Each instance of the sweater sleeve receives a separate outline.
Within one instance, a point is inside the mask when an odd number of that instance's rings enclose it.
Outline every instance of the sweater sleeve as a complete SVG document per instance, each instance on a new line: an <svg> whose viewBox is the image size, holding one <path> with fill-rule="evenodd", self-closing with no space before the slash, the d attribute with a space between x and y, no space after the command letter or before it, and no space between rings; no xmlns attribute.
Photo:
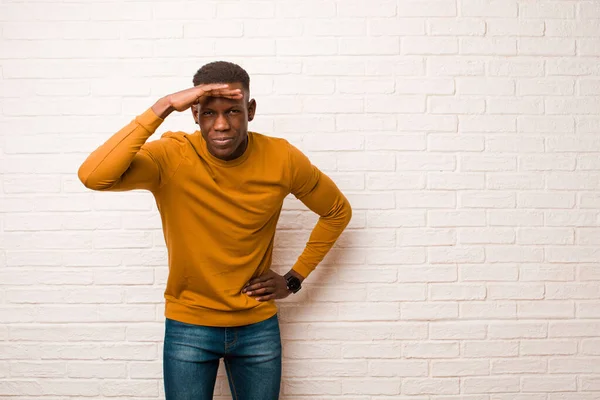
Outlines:
<svg viewBox="0 0 600 400"><path fill-rule="evenodd" d="M307 157L299 150L290 144L291 192L311 210L321 216L313 229L304 249L293 267L295 271L305 278L311 273L327 254L350 221L352 214L351 206L346 198L332 180L309 161Z"/></svg>
<svg viewBox="0 0 600 400"><path fill-rule="evenodd" d="M94 151L88 157L80 167L78 173L79 178L86 187L94 190L107 191L120 191L138 189L156 190L160 186L164 173L163 169L154 155L161 145L155 142L145 143L163 121L150 108L120 130Z"/></svg>

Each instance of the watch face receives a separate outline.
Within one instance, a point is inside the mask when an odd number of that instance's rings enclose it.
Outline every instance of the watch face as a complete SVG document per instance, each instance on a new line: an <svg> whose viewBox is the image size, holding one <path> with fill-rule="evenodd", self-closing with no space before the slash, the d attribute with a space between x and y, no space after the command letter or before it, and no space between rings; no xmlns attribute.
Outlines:
<svg viewBox="0 0 600 400"><path fill-rule="evenodd" d="M301 284L299 279L293 276L287 278L287 285L289 290L295 293L296 292L301 288Z"/></svg>

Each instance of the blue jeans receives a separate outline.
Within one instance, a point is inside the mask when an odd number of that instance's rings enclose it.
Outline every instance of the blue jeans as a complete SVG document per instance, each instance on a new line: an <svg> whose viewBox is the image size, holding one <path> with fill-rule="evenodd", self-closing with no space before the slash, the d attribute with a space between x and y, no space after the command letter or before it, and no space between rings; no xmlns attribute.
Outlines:
<svg viewBox="0 0 600 400"><path fill-rule="evenodd" d="M165 323L165 334L163 358L163 371L166 400L212 400L220 358L223 358L232 395L234 400L278 400L281 377L281 343L278 317L274 316L264 321L246 326L227 328L193 325L169 319Z"/></svg>

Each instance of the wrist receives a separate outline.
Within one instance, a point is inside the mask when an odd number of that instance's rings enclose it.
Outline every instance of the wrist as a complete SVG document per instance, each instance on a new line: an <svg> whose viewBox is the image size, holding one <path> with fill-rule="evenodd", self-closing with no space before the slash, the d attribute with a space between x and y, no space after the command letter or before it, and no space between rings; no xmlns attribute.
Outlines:
<svg viewBox="0 0 600 400"><path fill-rule="evenodd" d="M170 96L165 96L157 101L152 107L152 109L156 114L159 118L165 119L170 113L174 111L174 109L171 103L171 101Z"/></svg>
<svg viewBox="0 0 600 400"><path fill-rule="evenodd" d="M290 276L293 276L299 279L301 283L302 282L303 282L305 278L300 274L294 270L292 268L291 270L287 272L284 276L286 279Z"/></svg>

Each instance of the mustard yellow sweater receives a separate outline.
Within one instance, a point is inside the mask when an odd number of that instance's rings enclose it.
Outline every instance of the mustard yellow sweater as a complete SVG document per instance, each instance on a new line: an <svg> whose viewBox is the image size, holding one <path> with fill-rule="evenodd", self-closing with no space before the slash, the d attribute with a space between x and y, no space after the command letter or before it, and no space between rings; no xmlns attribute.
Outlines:
<svg viewBox="0 0 600 400"><path fill-rule="evenodd" d="M260 302L241 292L244 285L251 279L269 270L271 264L274 236L283 201L290 192L320 217L293 269L304 277L308 276L331 248L351 218L351 208L347 200L333 182L310 162L306 156L286 140L248 132L248 148L240 158L225 162L209 154L201 133L167 132L158 140L145 143L163 121L150 108L123 128L91 154L79 169L79 178L86 187L96 190L117 191L144 189L153 192L160 214L169 257L169 274L165 292L165 317L187 323L210 326L238 326L259 322L272 316L278 311L274 301Z"/></svg>

